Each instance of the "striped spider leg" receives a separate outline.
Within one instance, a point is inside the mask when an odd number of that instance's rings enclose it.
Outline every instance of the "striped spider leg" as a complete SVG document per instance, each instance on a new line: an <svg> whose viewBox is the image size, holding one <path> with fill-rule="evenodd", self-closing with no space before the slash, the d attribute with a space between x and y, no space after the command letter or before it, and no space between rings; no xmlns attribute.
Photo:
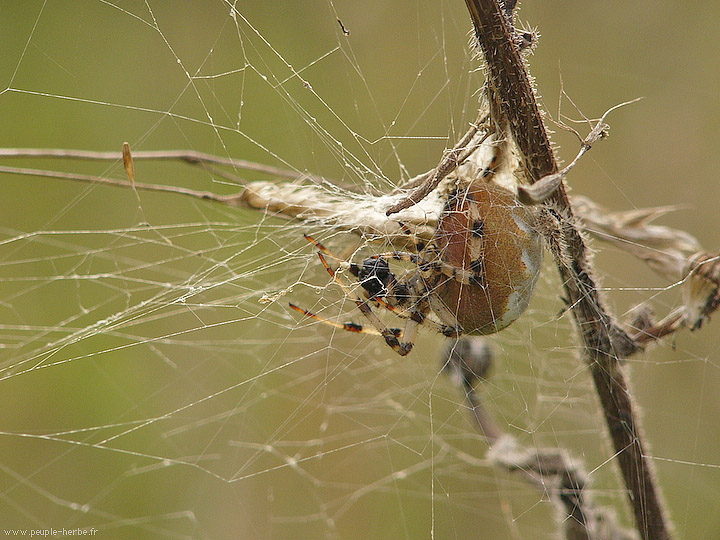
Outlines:
<svg viewBox="0 0 720 540"><path fill-rule="evenodd" d="M341 260L323 245L311 237L305 235L306 239L318 248L318 256L323 266L348 296L358 307L371 324L370 328L354 323L339 323L328 320L293 304L289 306L302 314L325 324L341 329L354 332L381 335L392 349L403 356L411 352L418 325L425 325L446 336L459 336L459 330L456 325L450 326L427 319L427 315L431 311L432 305L425 275L429 277L438 275L435 264L426 262L419 255L400 251L371 255L360 265L349 263L349 271L357 278L364 291L365 299L360 298L327 262L327 257ZM400 261L410 262L418 266L418 271L414 272L408 280L398 280L389 269L388 258ZM370 306L369 300L406 321L404 329L388 328Z"/></svg>

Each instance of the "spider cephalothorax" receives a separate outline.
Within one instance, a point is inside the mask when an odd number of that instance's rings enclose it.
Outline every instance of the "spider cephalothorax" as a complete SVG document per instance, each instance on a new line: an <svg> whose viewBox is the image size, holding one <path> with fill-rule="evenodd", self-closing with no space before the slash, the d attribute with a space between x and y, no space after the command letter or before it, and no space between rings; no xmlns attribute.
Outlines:
<svg viewBox="0 0 720 540"><path fill-rule="evenodd" d="M376 257L371 257L366 259L358 270L356 274L361 285L370 299L387 296L391 288L395 288L397 284L394 274L390 270L389 264L385 259Z"/></svg>
<svg viewBox="0 0 720 540"><path fill-rule="evenodd" d="M292 306L306 315L343 329L382 335L389 346L403 356L410 352L418 325L429 326L447 337L457 337L463 334L490 334L505 328L519 317L528 305L539 272L542 255L540 235L535 231L535 211L517 203L512 191L481 178L451 192L441 214L432 240L417 253L397 251L373 255L365 259L361 265L351 263L346 267L357 278L366 298L358 297L349 285L340 279L327 262L325 255L335 258L324 246L310 237L305 237L319 248L319 256L324 266L369 320L373 328L368 329L353 323L340 324L325 320L305 310ZM403 330L387 327L372 309L370 303L381 306L407 321ZM390 268L390 259L413 263L417 269L407 277L398 279Z"/></svg>

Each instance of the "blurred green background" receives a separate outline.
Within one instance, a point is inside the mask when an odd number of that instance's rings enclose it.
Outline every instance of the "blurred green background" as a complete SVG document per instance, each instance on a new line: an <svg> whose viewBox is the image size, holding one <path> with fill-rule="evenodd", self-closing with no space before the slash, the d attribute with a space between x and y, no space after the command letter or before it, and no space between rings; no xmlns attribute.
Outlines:
<svg viewBox="0 0 720 540"><path fill-rule="evenodd" d="M166 193L148 193L1 173L0 387L4 405L0 411L0 523L3 528L97 528L99 538L557 538L554 511L546 496L484 463L485 445L471 427L460 393L439 371L440 338L423 333L414 354L402 360L375 339L341 334L299 319L284 308L288 299L331 317L342 311L359 320L301 238L305 225ZM48 2L2 2L0 22L4 53L0 58L0 146L116 150L127 140L135 151L185 148L320 174L345 184L383 188L431 168L475 117L476 91L483 79L468 48L470 23L462 1L149 2ZM692 232L707 249L718 248L718 130L717 3L526 2L518 15L543 35L529 63L548 116L557 118L560 83L585 116L596 117L617 103L641 96L645 99L610 115L611 136L594 147L569 178L571 189L615 210L677 203L683 207L662 222ZM589 469L593 496L629 523L625 499L570 322L561 312L560 284L549 266L528 315L495 339L500 354L485 396L500 424L526 444L567 448ZM683 333L628 362L653 461L680 539L720 538L720 391L718 321L693 334ZM649 299L660 316L678 305L680 292L616 249L594 243L607 301L621 318L635 304ZM137 180L233 194L237 188L201 169L179 164L136 162ZM120 164L3 158L2 164L124 177ZM559 155L567 161L578 151L575 138L555 128ZM335 248L354 242L350 235L332 235ZM581 118L567 101L562 112ZM260 175L236 171L247 180Z"/></svg>

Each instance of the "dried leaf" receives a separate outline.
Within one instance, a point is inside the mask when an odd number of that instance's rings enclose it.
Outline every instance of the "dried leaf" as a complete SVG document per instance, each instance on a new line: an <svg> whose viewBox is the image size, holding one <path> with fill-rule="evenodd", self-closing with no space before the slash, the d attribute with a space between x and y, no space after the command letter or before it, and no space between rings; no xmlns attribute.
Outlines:
<svg viewBox="0 0 720 540"><path fill-rule="evenodd" d="M682 278L688 255L701 249L700 244L695 237L684 231L665 226L653 225L652 221L682 207L676 206L669 206L613 212L609 211L586 197L573 195L572 202L576 212L583 222L583 230L602 241L611 243L645 261L653 270L666 277L675 280Z"/></svg>

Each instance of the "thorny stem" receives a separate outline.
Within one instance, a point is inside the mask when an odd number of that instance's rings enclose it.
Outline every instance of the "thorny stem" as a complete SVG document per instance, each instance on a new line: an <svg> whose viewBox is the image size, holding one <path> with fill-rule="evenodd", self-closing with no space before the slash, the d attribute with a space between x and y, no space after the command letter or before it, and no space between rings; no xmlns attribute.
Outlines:
<svg viewBox="0 0 720 540"><path fill-rule="evenodd" d="M635 410L619 360L637 351L638 347L624 331L618 327L603 306L596 287L584 240L574 222L572 209L562 181L550 199L563 215L563 234L572 263L567 266L558 260L558 269L584 345L584 354L591 371L634 513L637 528L643 540L671 540L671 535L651 465L647 460ZM521 161L530 183L557 172L558 166L529 78L515 40L511 22L499 0L465 0L475 28L475 33L486 60L492 112L496 123L506 122L521 154Z"/></svg>

